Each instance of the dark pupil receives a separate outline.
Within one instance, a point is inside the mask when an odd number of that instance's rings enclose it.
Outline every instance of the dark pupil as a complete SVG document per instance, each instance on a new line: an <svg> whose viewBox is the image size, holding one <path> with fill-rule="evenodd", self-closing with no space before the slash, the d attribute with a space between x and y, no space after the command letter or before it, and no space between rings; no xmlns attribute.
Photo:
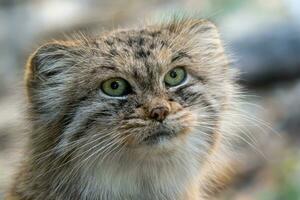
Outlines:
<svg viewBox="0 0 300 200"><path fill-rule="evenodd" d="M172 78L176 78L177 77L177 73L175 71L171 71L170 74L171 79Z"/></svg>
<svg viewBox="0 0 300 200"><path fill-rule="evenodd" d="M115 81L111 83L111 88L113 89L117 89L119 87L119 83Z"/></svg>

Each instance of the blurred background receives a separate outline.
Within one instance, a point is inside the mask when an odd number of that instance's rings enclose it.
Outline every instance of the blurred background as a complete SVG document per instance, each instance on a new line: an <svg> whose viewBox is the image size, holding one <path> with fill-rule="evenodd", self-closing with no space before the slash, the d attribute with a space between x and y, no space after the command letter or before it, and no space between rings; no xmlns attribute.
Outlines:
<svg viewBox="0 0 300 200"><path fill-rule="evenodd" d="M0 0L0 200L3 199L3 194L11 180L12 174L22 155L22 150L26 141L26 123L24 119L24 105L25 99L23 85L23 68L27 58L34 49L47 40L63 38L67 34L77 31L100 33L103 29L108 30L113 28L130 26L142 23L144 19L161 19L171 13L185 13L199 17L209 18L216 22L219 27L227 50L234 62L232 67L238 68L241 72L240 81L246 92L244 99L247 103L243 104L245 123L242 131L249 136L244 138L244 145L249 147L243 149L243 162L234 165L238 175L221 199L240 200L300 200L300 0L167 0L163 1L155 0L142 1L134 0L117 0L113 1L97 0Z"/></svg>

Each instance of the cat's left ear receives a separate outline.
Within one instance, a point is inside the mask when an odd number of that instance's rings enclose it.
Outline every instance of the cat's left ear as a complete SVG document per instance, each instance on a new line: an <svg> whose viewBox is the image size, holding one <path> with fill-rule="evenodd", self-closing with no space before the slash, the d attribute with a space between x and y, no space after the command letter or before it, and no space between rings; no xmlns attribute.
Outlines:
<svg viewBox="0 0 300 200"><path fill-rule="evenodd" d="M224 77L225 70L229 68L230 59L228 58L222 41L217 27L214 23L208 20L204 19L188 19L186 20L179 20L172 23L168 26L170 32L175 33L176 37L179 35L179 37L183 41L179 41L181 46L178 48L184 48L188 49L190 54L195 58L200 58L195 60L199 63L197 66L201 66L201 69L207 72L214 73L212 74L217 75L221 78Z"/></svg>
<svg viewBox="0 0 300 200"><path fill-rule="evenodd" d="M210 36L219 37L219 33L217 28L215 24L211 21L204 19L199 19L197 20L192 20L189 25L188 27L191 34L209 34Z"/></svg>
<svg viewBox="0 0 300 200"><path fill-rule="evenodd" d="M181 35L185 38L189 38L191 41L195 41L195 42L200 50L207 53L211 51L212 52L223 51L223 48L218 29L214 23L208 20L204 19L184 19L179 20L175 20L171 23L168 26L169 31L175 33L177 34L175 35Z"/></svg>
<svg viewBox="0 0 300 200"><path fill-rule="evenodd" d="M209 35L211 37L219 38L219 33L217 28L215 24L212 22L206 19L180 19L176 20L176 19L169 23L167 28L168 28L170 32L173 32L179 34L188 34L192 35L205 34Z"/></svg>

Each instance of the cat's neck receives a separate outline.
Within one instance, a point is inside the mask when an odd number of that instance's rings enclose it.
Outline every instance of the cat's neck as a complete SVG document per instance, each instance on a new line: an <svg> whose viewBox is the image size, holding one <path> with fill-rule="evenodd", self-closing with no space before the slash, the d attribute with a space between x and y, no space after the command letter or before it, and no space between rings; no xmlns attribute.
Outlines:
<svg viewBox="0 0 300 200"><path fill-rule="evenodd" d="M198 200L199 195L192 195L191 191L198 193L199 185L198 178L199 170L204 160L205 156L199 147L201 141L190 138L185 144L177 147L174 151L169 151L164 150L161 154L159 152L153 153L145 152L128 152L124 154L118 159L109 160L91 165L90 163L73 163L75 160L58 163L53 163L58 160L55 156L51 159L46 160L43 162L33 162L29 168L35 170L30 170L28 178L29 182L24 184L38 183L42 188L46 188L45 193L41 195L40 188L37 188L37 195L46 199L52 198L48 195L52 193L56 200L66 200L79 199L92 200L96 199L107 200L122 200L126 199L135 200L158 200L162 199L171 200L189 200L188 195L198 196L191 200ZM36 185L32 185L32 191L35 190ZM35 167L35 163L41 164ZM191 187L197 187L193 191ZM50 165L55 167L49 169ZM188 148L184 145L190 146Z"/></svg>
<svg viewBox="0 0 300 200"><path fill-rule="evenodd" d="M86 173L85 178L86 183L91 187L84 187L82 194L86 195L85 199L92 199L91 195L99 196L104 200L114 199L119 200L123 199L138 200L142 199L149 200L158 200L162 199L171 200L176 200L187 199L187 195L191 192L191 187L197 185L198 179L197 175L199 171L200 164L199 160L186 152L185 153L181 152L183 155L173 155L173 158L167 157L164 160L147 162L147 161L140 162L126 158L117 163L111 163L103 164Z"/></svg>

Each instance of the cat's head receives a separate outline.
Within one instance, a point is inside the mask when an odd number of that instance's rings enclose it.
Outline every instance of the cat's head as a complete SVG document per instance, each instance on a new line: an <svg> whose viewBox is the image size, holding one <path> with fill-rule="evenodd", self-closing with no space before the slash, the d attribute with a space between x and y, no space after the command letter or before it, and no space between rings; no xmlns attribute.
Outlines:
<svg viewBox="0 0 300 200"><path fill-rule="evenodd" d="M227 60L216 28L212 23L205 20L176 20L169 23L130 30L118 30L104 34L99 37L79 37L73 41L55 42L44 45L36 51L29 61L26 73L26 77L31 116L34 123L34 129L42 129L32 137L36 145L49 147L60 152L70 152L81 159L115 158L128 151L135 157L134 153L148 155L159 155L169 152L183 151L190 148L195 149L200 152L208 153L218 139L219 133L218 129L223 112L232 93L232 78L229 72Z"/></svg>

